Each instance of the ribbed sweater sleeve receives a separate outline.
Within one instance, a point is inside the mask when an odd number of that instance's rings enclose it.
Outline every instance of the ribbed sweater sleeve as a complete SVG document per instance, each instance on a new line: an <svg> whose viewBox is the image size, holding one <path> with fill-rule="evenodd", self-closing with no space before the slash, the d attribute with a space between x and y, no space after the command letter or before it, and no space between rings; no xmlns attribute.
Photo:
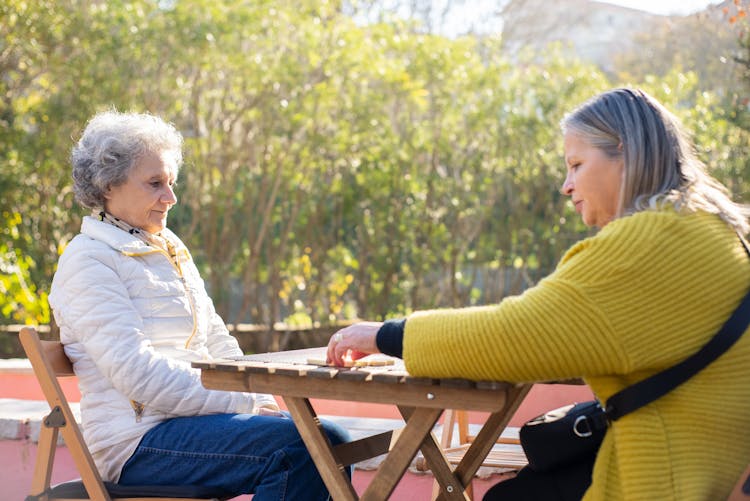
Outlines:
<svg viewBox="0 0 750 501"><path fill-rule="evenodd" d="M538 381L573 377L624 376L674 364L702 346L731 312L745 291L750 267L745 267L747 258L732 231L714 215L702 214L680 216L672 211L640 213L611 222L595 236L580 242L570 249L552 274L520 296L507 298L498 305L418 312L409 316L405 329L403 353L407 369L415 376L460 377L478 380ZM600 385L604 397L621 386L621 383Z"/></svg>

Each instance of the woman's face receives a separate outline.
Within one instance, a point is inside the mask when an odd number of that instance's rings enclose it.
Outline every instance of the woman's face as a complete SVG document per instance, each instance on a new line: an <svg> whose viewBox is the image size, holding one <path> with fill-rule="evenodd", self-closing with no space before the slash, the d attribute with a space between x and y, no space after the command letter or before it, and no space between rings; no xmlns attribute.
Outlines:
<svg viewBox="0 0 750 501"><path fill-rule="evenodd" d="M622 157L616 158L610 158L601 149L594 147L573 131L569 131L565 135L564 141L565 157L567 172L566 178L561 190L563 194L570 196L577 212L581 215L585 225L602 228L617 215L621 187L623 182L623 171L624 167Z"/></svg>
<svg viewBox="0 0 750 501"><path fill-rule="evenodd" d="M110 187L105 194L105 210L113 216L118 218L133 226L151 233L158 233L166 227L168 212L177 200L173 190L177 169L176 160L171 152L162 152L158 153L146 152L132 169L125 183L118 186Z"/></svg>

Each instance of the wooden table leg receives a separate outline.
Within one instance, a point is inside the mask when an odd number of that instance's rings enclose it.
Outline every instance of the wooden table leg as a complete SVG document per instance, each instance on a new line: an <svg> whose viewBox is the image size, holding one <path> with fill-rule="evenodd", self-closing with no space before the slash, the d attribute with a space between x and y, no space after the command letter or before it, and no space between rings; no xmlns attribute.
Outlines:
<svg viewBox="0 0 750 501"><path fill-rule="evenodd" d="M315 463L322 478L332 497L337 501L348 501L357 499L357 494L343 466L339 464L333 453L331 443L319 425L319 421L315 412L307 398L291 397L282 397L309 452Z"/></svg>
<svg viewBox="0 0 750 501"><path fill-rule="evenodd" d="M361 498L364 501L382 501L388 499L419 449L426 436L430 435L432 429L442 413L442 409L419 408L410 413L410 409L402 409L402 413L407 413L409 417L395 444L383 462Z"/></svg>
<svg viewBox="0 0 750 501"><path fill-rule="evenodd" d="M454 471L454 474L463 487L472 481L473 477L505 428L513 415L531 388L533 384L525 384L516 387L508 391L506 402L503 409L491 414ZM439 496L438 501L448 499L444 493Z"/></svg>
<svg viewBox="0 0 750 501"><path fill-rule="evenodd" d="M462 501L470 499L465 492L465 487L454 474L441 446L438 442L434 435L430 432L424 438L420 446L420 448L430 469L433 473L435 479L442 489L444 499ZM400 408L399 409L406 420L411 412L410 408Z"/></svg>

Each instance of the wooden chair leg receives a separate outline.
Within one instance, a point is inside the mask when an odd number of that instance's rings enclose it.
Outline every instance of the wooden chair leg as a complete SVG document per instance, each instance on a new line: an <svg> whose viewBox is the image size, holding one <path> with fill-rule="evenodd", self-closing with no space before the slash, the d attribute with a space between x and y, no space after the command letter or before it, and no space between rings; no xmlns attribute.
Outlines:
<svg viewBox="0 0 750 501"><path fill-rule="evenodd" d="M459 444L462 445L471 442L474 438L469 435L469 425L468 412L464 410L457 410L456 413L458 426L459 438Z"/></svg>
<svg viewBox="0 0 750 501"><path fill-rule="evenodd" d="M37 450L37 455L31 489L34 494L38 495L48 490L50 486L52 471L58 436L58 429L47 427L43 425L41 426Z"/></svg>

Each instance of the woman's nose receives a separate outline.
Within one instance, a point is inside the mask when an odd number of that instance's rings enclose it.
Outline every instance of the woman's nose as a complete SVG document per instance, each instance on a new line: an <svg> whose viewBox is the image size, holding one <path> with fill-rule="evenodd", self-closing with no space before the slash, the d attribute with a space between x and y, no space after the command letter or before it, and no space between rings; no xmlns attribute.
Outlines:
<svg viewBox="0 0 750 501"><path fill-rule="evenodd" d="M560 190L562 194L570 196L572 193L574 185L573 177L569 171L566 176L565 180Z"/></svg>
<svg viewBox="0 0 750 501"><path fill-rule="evenodd" d="M174 187L168 186L166 191L162 197L162 202L164 203L168 203L173 205L177 203L177 198L173 188Z"/></svg>

